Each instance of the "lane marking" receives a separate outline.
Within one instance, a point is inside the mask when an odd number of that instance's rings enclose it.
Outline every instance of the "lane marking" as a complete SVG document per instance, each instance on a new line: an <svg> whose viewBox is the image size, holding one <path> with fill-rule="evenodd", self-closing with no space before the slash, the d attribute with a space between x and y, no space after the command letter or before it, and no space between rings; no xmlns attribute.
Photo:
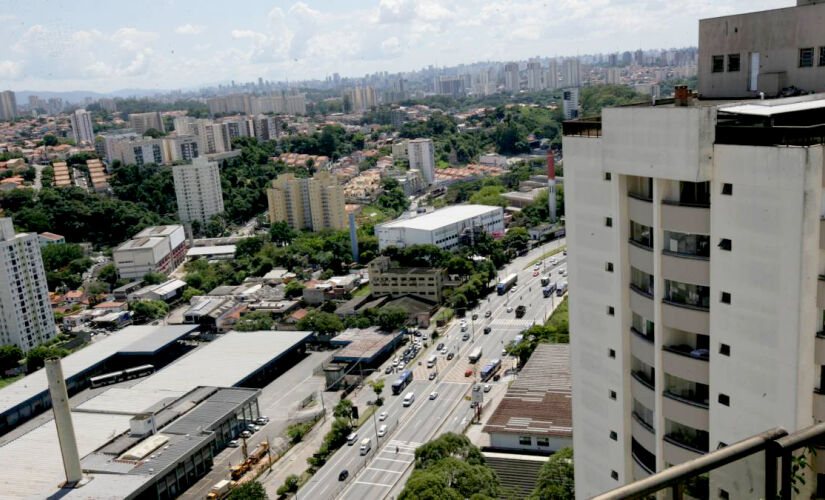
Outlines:
<svg viewBox="0 0 825 500"><path fill-rule="evenodd" d="M388 458L376 457L375 461L376 460L382 460L386 461L395 462L406 464L409 464L410 462L411 461L402 460L390 459Z"/></svg>
<svg viewBox="0 0 825 500"><path fill-rule="evenodd" d="M352 484L364 484L368 485L385 487L390 488L394 486L394 484L388 484L369 482L357 480Z"/></svg>
<svg viewBox="0 0 825 500"><path fill-rule="evenodd" d="M385 469L378 468L374 467L369 467L365 470L371 470L385 472L395 474L401 474L404 472L402 471L396 471Z"/></svg>

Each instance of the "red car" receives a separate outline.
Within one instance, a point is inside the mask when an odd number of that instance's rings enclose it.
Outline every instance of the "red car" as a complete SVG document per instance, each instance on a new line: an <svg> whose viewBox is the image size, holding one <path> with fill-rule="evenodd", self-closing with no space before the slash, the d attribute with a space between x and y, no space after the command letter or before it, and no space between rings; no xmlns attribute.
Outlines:
<svg viewBox="0 0 825 500"><path fill-rule="evenodd" d="M464 375L465 377L469 377L472 376L473 372L473 370L471 369L469 369L465 371Z"/></svg>
<svg viewBox="0 0 825 500"><path fill-rule="evenodd" d="M533 272L533 276L535 277L539 276L539 272L540 271L536 270Z"/></svg>

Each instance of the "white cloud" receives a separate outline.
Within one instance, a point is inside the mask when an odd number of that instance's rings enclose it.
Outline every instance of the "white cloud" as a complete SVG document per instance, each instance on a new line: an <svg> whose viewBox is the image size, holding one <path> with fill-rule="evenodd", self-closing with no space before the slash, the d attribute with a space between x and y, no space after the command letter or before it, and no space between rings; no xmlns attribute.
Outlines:
<svg viewBox="0 0 825 500"><path fill-rule="evenodd" d="M21 65L14 61L4 60L0 62L0 79L16 80L20 77L21 73Z"/></svg>
<svg viewBox="0 0 825 500"><path fill-rule="evenodd" d="M393 36L388 38L381 43L381 49L385 55L390 56L396 56L401 54L401 44L397 36Z"/></svg>
<svg viewBox="0 0 825 500"><path fill-rule="evenodd" d="M186 25L181 25L175 28L175 33L183 35L196 35L202 33L205 29L205 27L200 25L184 24Z"/></svg>

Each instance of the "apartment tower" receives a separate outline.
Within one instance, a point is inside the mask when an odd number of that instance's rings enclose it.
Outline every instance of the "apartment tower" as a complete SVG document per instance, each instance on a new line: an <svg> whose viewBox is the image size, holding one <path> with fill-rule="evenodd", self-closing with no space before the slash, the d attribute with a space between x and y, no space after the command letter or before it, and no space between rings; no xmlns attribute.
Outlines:
<svg viewBox="0 0 825 500"><path fill-rule="evenodd" d="M424 180L427 185L432 185L435 179L434 176L435 171L434 148L432 139L419 138L407 141L407 150L409 161L410 169L416 169L420 171Z"/></svg>
<svg viewBox="0 0 825 500"><path fill-rule="evenodd" d="M16 345L25 352L53 338L57 333L51 307L47 283L37 233L15 233L11 218L0 218L0 344Z"/></svg>
<svg viewBox="0 0 825 500"><path fill-rule="evenodd" d="M70 123L74 140L77 145L94 143L94 133L90 113L84 109L76 109L70 116Z"/></svg>
<svg viewBox="0 0 825 500"><path fill-rule="evenodd" d="M204 157L193 158L191 165L173 165L173 176L179 216L182 223L187 224L197 220L204 226L211 217L224 211L219 166L217 162L212 162Z"/></svg>
<svg viewBox="0 0 825 500"><path fill-rule="evenodd" d="M292 173L282 174L272 182L272 187L267 190L270 222L285 221L294 229L307 229L313 231L319 231L325 229L333 229L342 230L347 228L347 217L345 207L343 187L339 185L336 177L324 171L316 173L312 178L296 178Z"/></svg>
<svg viewBox="0 0 825 500"><path fill-rule="evenodd" d="M14 91L9 90L0 92L0 119L5 120L14 120L17 116L16 96Z"/></svg>

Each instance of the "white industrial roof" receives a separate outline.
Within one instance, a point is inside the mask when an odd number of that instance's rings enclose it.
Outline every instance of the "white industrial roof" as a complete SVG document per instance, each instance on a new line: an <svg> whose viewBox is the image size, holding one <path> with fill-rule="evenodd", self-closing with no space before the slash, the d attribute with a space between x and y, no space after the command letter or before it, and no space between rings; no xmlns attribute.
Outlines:
<svg viewBox="0 0 825 500"><path fill-rule="evenodd" d="M144 250L152 248L165 243L165 239L158 237L142 237L129 240L126 241L116 248L115 251L138 250Z"/></svg>
<svg viewBox="0 0 825 500"><path fill-rule="evenodd" d="M482 205L454 205L431 212L430 213L406 219L400 219L379 225L379 227L388 228L403 228L423 230L432 230L463 221L470 218L497 211L502 211L501 207Z"/></svg>
<svg viewBox="0 0 825 500"><path fill-rule="evenodd" d="M766 117L784 113L803 111L825 108L825 94L815 94L806 96L781 99L765 100L753 101L745 103L740 103L727 106L721 106L718 111L729 113Z"/></svg>
<svg viewBox="0 0 825 500"><path fill-rule="evenodd" d="M190 248L187 252L187 257L194 257L214 255L230 255L235 253L236 249L236 245L219 245L217 246L199 246Z"/></svg>
<svg viewBox="0 0 825 500"><path fill-rule="evenodd" d="M184 226L178 225L166 225L164 226L153 226L145 228L134 236L133 239L146 237L163 236L167 236L173 233L178 230L182 230Z"/></svg>
<svg viewBox="0 0 825 500"><path fill-rule="evenodd" d="M53 493L60 482L66 479L55 425L52 419L28 433L0 448L0 464L3 464L3 472L0 481L0 499L6 499L45 498L45 492ZM93 451L112 438L126 431L129 427L130 415L99 414L72 412L72 418L80 457Z"/></svg>
<svg viewBox="0 0 825 500"><path fill-rule="evenodd" d="M156 390L187 391L197 386L233 387L261 367L265 365L308 337L312 333L305 331L274 331L236 332L232 331L224 335L207 345L193 351L177 361L153 374L133 387L138 390Z"/></svg>
<svg viewBox="0 0 825 500"><path fill-rule="evenodd" d="M146 325L142 326L130 326L94 342L64 358L62 362L64 377L68 379L93 365L106 359L127 346L151 336L159 331L166 329L183 332L191 331L193 325L169 326L159 326ZM0 389L0 414L4 412L48 389L44 368Z"/></svg>
<svg viewBox="0 0 825 500"><path fill-rule="evenodd" d="M112 387L79 405L74 411L97 412L107 412L129 414L143 413L161 401L168 398L177 398L184 395L187 391L157 390L140 390L132 388Z"/></svg>

